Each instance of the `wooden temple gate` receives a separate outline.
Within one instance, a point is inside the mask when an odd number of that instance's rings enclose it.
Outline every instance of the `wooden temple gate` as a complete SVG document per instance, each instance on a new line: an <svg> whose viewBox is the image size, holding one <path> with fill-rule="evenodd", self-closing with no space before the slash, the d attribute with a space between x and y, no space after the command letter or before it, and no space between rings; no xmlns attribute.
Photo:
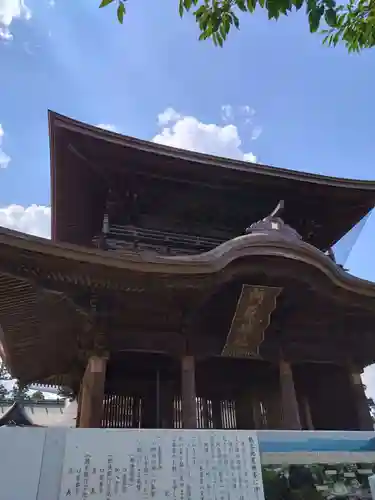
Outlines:
<svg viewBox="0 0 375 500"><path fill-rule="evenodd" d="M129 359L134 358L133 365L139 363L143 368L147 362L150 368L145 372L144 367L142 371L130 370L121 370L121 362L117 361L108 364L107 381L103 404L103 414L101 422L101 427L126 428L183 428L183 400L181 382L181 377L177 361L162 355L155 355L135 353L129 353L125 358ZM216 360L216 366L212 361L199 363L196 372L196 386L195 409L196 427L204 429L225 429L252 428L255 424L254 419L258 418L257 427L264 427L264 405L259 400L249 397L242 397L241 392L234 387L238 382L238 376L228 373L228 379L226 385L220 385L216 390L212 379L216 376L222 360ZM128 383L118 382L128 376ZM232 366L237 365L232 361ZM259 409L255 408L258 403Z"/></svg>
<svg viewBox="0 0 375 500"><path fill-rule="evenodd" d="M82 427L127 428L163 428L170 429L189 428L212 429L348 429L370 429L372 425L366 406L366 399L363 391L356 390L347 370L327 364L302 364L293 367L294 378L290 379L289 365L281 367L279 371L270 363L217 357L187 364L193 366L193 370L186 370L186 362L159 354L127 352L108 360L103 378L104 384L102 395L98 394L96 402L86 396L87 391L81 389L78 420L77 424ZM90 388L93 400L100 382ZM345 404L345 412L341 411Z"/></svg>
<svg viewBox="0 0 375 500"><path fill-rule="evenodd" d="M335 262L332 247L369 214L375 203L375 183L337 179L201 155L115 135L50 112L52 223L52 242L7 230L0 230L0 356L6 361L14 377L24 382L52 383L68 387L78 399L77 423L80 427L161 428L368 430L374 429L360 375L363 368L375 362L374 314L375 308L375 284L353 277Z"/></svg>

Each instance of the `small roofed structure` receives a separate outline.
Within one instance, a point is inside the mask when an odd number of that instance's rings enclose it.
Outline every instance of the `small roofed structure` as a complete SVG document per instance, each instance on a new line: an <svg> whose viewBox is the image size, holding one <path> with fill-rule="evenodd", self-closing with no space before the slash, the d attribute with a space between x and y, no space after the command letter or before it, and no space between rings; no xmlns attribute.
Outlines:
<svg viewBox="0 0 375 500"><path fill-rule="evenodd" d="M363 367L375 361L375 284L351 276L331 258L329 249L369 213L375 203L375 182L355 181L320 176L192 153L114 134L50 113L52 204L52 242L7 230L0 230L0 319L3 354L14 376L24 381L69 386L78 398L77 424L82 427L200 428L373 429L360 376Z"/></svg>
<svg viewBox="0 0 375 500"><path fill-rule="evenodd" d="M36 426L32 421L27 415L22 405L21 406L18 402L14 402L10 408L6 412L0 416L0 426Z"/></svg>
<svg viewBox="0 0 375 500"><path fill-rule="evenodd" d="M67 409L64 399L59 399L55 400L49 399L38 401L29 400L19 401L6 400L0 400L0 426L7 426L11 425L20 426L34 426L38 427L61 426L73 426L68 424L68 420L70 419L69 412L65 415Z"/></svg>

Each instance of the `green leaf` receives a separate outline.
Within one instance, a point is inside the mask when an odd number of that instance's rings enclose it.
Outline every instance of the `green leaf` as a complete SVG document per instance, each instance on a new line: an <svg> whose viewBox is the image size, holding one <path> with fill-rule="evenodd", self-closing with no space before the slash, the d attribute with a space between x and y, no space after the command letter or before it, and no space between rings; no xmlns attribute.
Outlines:
<svg viewBox="0 0 375 500"><path fill-rule="evenodd" d="M245 0L236 0L236 5L238 6L239 10L243 11L241 12L246 12L247 10L245 3Z"/></svg>
<svg viewBox="0 0 375 500"><path fill-rule="evenodd" d="M268 13L268 19L276 19L279 17L280 11L280 9L283 13L286 12L285 6L285 1L283 0L267 0L266 5L266 6ZM289 4L287 3L286 3L287 6Z"/></svg>
<svg viewBox="0 0 375 500"><path fill-rule="evenodd" d="M206 12L200 17L199 22L199 26L201 31L205 31L207 29L209 20L210 20L210 14L207 12Z"/></svg>
<svg viewBox="0 0 375 500"><path fill-rule="evenodd" d="M286 15L288 11L291 11L292 7L292 5L291 0L267 0L267 5L270 5L269 11L271 7L272 17L273 18L277 20L280 14L280 13Z"/></svg>
<svg viewBox="0 0 375 500"><path fill-rule="evenodd" d="M219 31L220 36L225 40L226 36L224 25L223 22L220 26Z"/></svg>
<svg viewBox="0 0 375 500"><path fill-rule="evenodd" d="M333 40L332 42L335 47L339 41L340 37L340 35L338 32L334 35Z"/></svg>
<svg viewBox="0 0 375 500"><path fill-rule="evenodd" d="M217 32L219 30L221 23L221 18L218 16L217 15L213 15L211 19L212 30L213 32Z"/></svg>
<svg viewBox="0 0 375 500"><path fill-rule="evenodd" d="M338 16L337 17L337 24L338 26L342 26L345 20L345 15L340 15Z"/></svg>
<svg viewBox="0 0 375 500"><path fill-rule="evenodd" d="M183 5L186 11L189 11L191 7L193 2L191 1L193 0L183 0Z"/></svg>
<svg viewBox="0 0 375 500"><path fill-rule="evenodd" d="M206 7L203 5L201 5L194 13L194 14L197 19L201 18L206 11Z"/></svg>
<svg viewBox="0 0 375 500"><path fill-rule="evenodd" d="M226 40L226 35L229 33L231 25L231 21L230 23L231 18L230 18L229 14L224 14L226 15L223 15L222 23L225 34L224 40L225 38Z"/></svg>
<svg viewBox="0 0 375 500"><path fill-rule="evenodd" d="M233 22L236 28L239 29L239 20L237 16L236 16L233 12L231 16L233 21Z"/></svg>
<svg viewBox="0 0 375 500"><path fill-rule="evenodd" d="M336 12L334 9L330 8L326 10L324 15L327 25L331 27L336 27L337 25L337 17Z"/></svg>
<svg viewBox="0 0 375 500"><path fill-rule="evenodd" d="M114 2L116 0L102 0L99 6L99 8L102 8Z"/></svg>
<svg viewBox="0 0 375 500"><path fill-rule="evenodd" d="M179 13L180 17L183 17L184 11L184 9L183 0L179 0Z"/></svg>
<svg viewBox="0 0 375 500"><path fill-rule="evenodd" d="M324 0L325 5L327 8L328 9L335 9L336 5L336 4L335 0Z"/></svg>
<svg viewBox="0 0 375 500"><path fill-rule="evenodd" d="M307 0L306 6L307 8L307 12L309 12L318 8L316 0Z"/></svg>
<svg viewBox="0 0 375 500"><path fill-rule="evenodd" d="M120 24L123 24L124 16L126 13L125 5L123 1L120 1L120 2L117 9L117 17Z"/></svg>
<svg viewBox="0 0 375 500"><path fill-rule="evenodd" d="M293 0L293 2L292 2L296 9L296 10L300 10L304 3L304 0Z"/></svg>
<svg viewBox="0 0 375 500"><path fill-rule="evenodd" d="M308 16L310 28L310 32L313 33L317 31L319 27L321 19L322 16L324 11L324 7L320 7L314 9L309 12L309 16Z"/></svg>
<svg viewBox="0 0 375 500"><path fill-rule="evenodd" d="M247 8L250 13L254 12L254 11L256 7L257 0L247 0Z"/></svg>

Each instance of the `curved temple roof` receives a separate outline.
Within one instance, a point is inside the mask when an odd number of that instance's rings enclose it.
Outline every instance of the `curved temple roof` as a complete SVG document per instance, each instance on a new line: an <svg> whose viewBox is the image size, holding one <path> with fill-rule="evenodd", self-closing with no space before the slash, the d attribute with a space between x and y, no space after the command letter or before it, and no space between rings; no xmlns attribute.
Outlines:
<svg viewBox="0 0 375 500"><path fill-rule="evenodd" d="M262 256L280 257L297 261L316 268L320 271L336 286L364 297L372 297L375 301L375 283L353 276L334 263L331 258L311 245L297 238L293 239L284 235L277 230L266 232L256 232L237 237L220 245L212 250L201 254L184 256L144 255L140 253L126 252L109 252L98 249L90 249L67 243L55 243L48 240L0 227L0 251L6 249L15 252L16 260L21 256L16 255L26 250L32 252L32 257L62 259L77 269L85 265L90 265L89 270L94 282L101 283L95 279L96 272L101 268L109 273L116 270L119 280L132 275L140 282L147 282L153 275L162 282L175 279L177 284L180 277L194 281L195 277L209 276L222 272L231 265L246 258L254 258ZM7 263L3 262L2 267L7 267Z"/></svg>
<svg viewBox="0 0 375 500"><path fill-rule="evenodd" d="M284 199L286 204L286 222L299 231L305 239L320 248L326 250L341 238L375 206L375 181L350 180L294 171L241 161L221 158L165 146L121 135L79 122L49 111L50 144L51 157L52 239L76 243L91 241L94 232L101 225L107 187L112 183L118 185L118 175L126 178L125 185L139 191L140 210L153 214L157 211L162 216L162 203L154 201L164 191L163 200L170 198L173 209L167 204L165 213L189 213L199 197L199 212L208 214L208 219L220 224L226 222L232 229L231 237L241 234L248 225L268 215L280 199ZM152 179L152 187L146 187L146 179Z"/></svg>
<svg viewBox="0 0 375 500"><path fill-rule="evenodd" d="M191 169L195 161L200 167L203 162L208 166L212 165L218 168L241 171L251 174L304 181L320 185L324 185L375 192L375 181L369 180L359 180L329 176L298 171L288 169L227 158L224 158L196 152L163 145L148 141L124 135L84 123L54 112L49 110L49 119L50 133L52 144L55 137L56 129L61 128L80 133L83 135L89 135L112 144L117 144L123 147L144 151L146 153L156 154L183 160L187 160L191 162Z"/></svg>
<svg viewBox="0 0 375 500"><path fill-rule="evenodd" d="M12 406L0 417L0 427L3 426L15 425L16 426L36 426L28 416L25 411L23 407L18 402L14 402Z"/></svg>
<svg viewBox="0 0 375 500"><path fill-rule="evenodd" d="M375 284L351 276L320 251L299 239L279 231L256 232L230 240L211 251L200 255L174 257L158 256L147 258L134 254L113 253L67 244L59 244L4 229L0 231L0 320L3 332L2 341L7 360L14 374L27 380L41 380L68 372L79 350L77 340L86 327L90 312L80 300L83 290L90 290L119 302L119 315L131 323L119 326L120 334L116 341L112 335L113 349L123 348L118 343L125 342L125 349L138 346L142 340L156 342L159 350L178 352L182 345L178 304L193 315L197 312L202 311L203 333L196 326L192 329L198 337L191 343L214 355L220 354L224 346L221 339L212 337L213 333L226 337L229 331L222 324L221 290L226 290L236 283L248 286L279 287L282 296L297 307L291 326L285 326L287 335L297 335L292 340L292 347L299 342L306 353L324 353L324 342L335 342L326 356L343 355L336 343L342 337L344 346L356 341L355 361L363 365L373 362L375 358L375 341L372 330L375 306ZM311 313L313 300L320 309L321 332L315 322L318 315ZM238 299L225 295L225 308ZM315 347L305 343L310 333L315 339ZM272 323L265 333L271 338ZM210 329L204 326L208 314ZM135 338L130 330L135 328Z"/></svg>

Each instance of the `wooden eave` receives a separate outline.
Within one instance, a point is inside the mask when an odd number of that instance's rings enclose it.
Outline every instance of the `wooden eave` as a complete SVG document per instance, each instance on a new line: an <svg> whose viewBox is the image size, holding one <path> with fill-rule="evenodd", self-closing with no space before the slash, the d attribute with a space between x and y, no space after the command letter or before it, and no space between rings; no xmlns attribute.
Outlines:
<svg viewBox="0 0 375 500"><path fill-rule="evenodd" d="M272 235L252 234L238 237L223 244L208 252L199 255L177 256L172 257L159 255L145 256L140 253L124 252L109 252L94 248L88 248L66 243L55 243L48 240L0 227L0 254L7 255L7 261L3 261L2 266L12 266L11 262L33 262L42 267L48 266L48 262L55 262L56 268L60 270L60 276L71 274L78 270L77 274L86 275L91 285L100 286L103 275L110 287L108 277L117 277L119 282L125 279L129 282L136 282L144 288L154 286L158 289L169 288L199 288L204 281L216 283L215 275L220 275L224 283L229 277L224 278L225 270L235 266L240 274L247 267L251 268L250 262L243 259L259 257L273 256L285 259L291 258L321 270L336 286L361 297L375 299L375 283L352 276L334 263L329 257L310 245L298 240L293 242L280 238L277 231ZM16 272L21 273L28 265L24 265ZM229 276L237 274L231 268ZM113 278L112 285L117 283Z"/></svg>
<svg viewBox="0 0 375 500"><path fill-rule="evenodd" d="M329 337L328 329L335 330L335 348L344 334L338 330L345 328L344 315L351 314L345 319L347 328L366 339L365 346L356 356L357 361L366 364L374 360L375 340L372 336L375 305L375 284L351 276L333 263L329 258L310 245L300 241L292 243L279 238L244 236L228 242L205 254L183 257L157 257L147 260L138 255L116 254L94 249L86 249L76 245L61 244L4 229L0 231L0 322L3 332L1 341L13 374L26 380L44 380L54 375L64 375L73 366L80 350L78 338L87 325L89 311L76 302L76 296L83 289L100 296L110 296L115 302L127 293L125 303L133 315L132 323L121 324L111 338L115 349L142 348L150 351L152 345L162 346L162 350L170 354L177 353L183 342L176 313L179 306L167 300L179 300L185 311L187 321L184 325L192 345L206 354L220 354L221 340L215 336L221 325L214 326L219 305L217 294L234 282L283 287L293 304L292 324L288 325L288 302L283 309L284 315L278 321L290 331L291 353L298 359L301 343L312 349L319 349ZM311 316L311 302L320 297L319 310L330 304L321 316L321 325L314 324L316 318ZM276 327L274 336L268 336L272 353L280 336ZM120 303L114 314L122 321L123 310ZM146 321L157 323L153 331L147 329ZM320 342L310 336L320 330ZM314 295L305 294L311 289ZM224 295L223 305L228 302Z"/></svg>
<svg viewBox="0 0 375 500"><path fill-rule="evenodd" d="M139 173L141 163L145 174L151 177L162 173L183 179L187 182L208 183L212 184L230 181L247 184L263 184L269 186L293 185L293 190L307 192L313 201L314 193L329 199L331 208L341 216L329 219L325 224L331 226L324 229L327 234L318 242L322 245L332 244L339 239L369 212L375 204L375 181L351 180L288 170L275 167L228 159L173 148L121 135L91 126L49 111L51 167L52 239L61 239L59 234L64 234L63 227L65 223L61 200L70 198L66 186L59 184L58 170L64 168L61 158L61 145L57 156L57 146L62 144L65 136L69 144L69 134L74 134L74 144L90 140L90 152L102 145L106 152L113 151L113 155L103 154L107 160L100 168L111 168L115 162L113 157L118 157L117 163L124 169L124 161L128 157ZM84 227L83 221L76 221L80 227ZM70 189L75 180L70 181ZM248 224L256 221L249 219ZM98 200L98 206L103 201Z"/></svg>
<svg viewBox="0 0 375 500"><path fill-rule="evenodd" d="M218 157L206 154L194 152L172 147L170 147L124 135L93 126L84 123L54 112L49 110L49 122L51 143L53 144L55 128L62 128L87 135L119 145L125 148L129 148L141 150L147 153L160 154L171 157L189 161L193 166L196 162L196 168L200 168L202 163L220 168L241 171L247 175L254 174L263 176L280 177L301 181L307 181L315 184L328 185L350 189L355 189L375 192L375 181L347 179L291 170L272 166Z"/></svg>

